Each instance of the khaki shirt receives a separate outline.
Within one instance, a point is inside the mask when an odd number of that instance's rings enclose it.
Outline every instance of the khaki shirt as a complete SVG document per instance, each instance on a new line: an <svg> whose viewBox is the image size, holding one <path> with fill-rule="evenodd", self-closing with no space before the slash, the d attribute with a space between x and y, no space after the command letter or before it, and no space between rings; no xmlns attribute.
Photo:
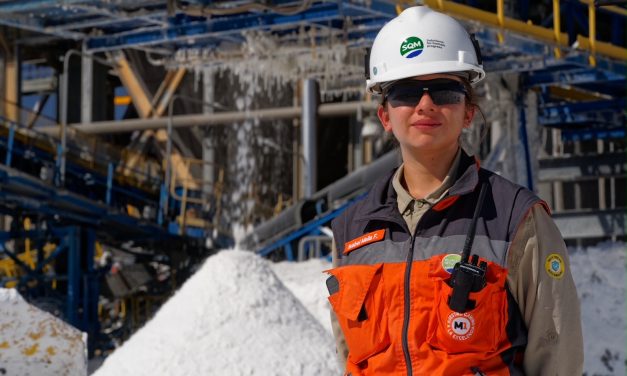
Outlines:
<svg viewBox="0 0 627 376"><path fill-rule="evenodd" d="M455 174L457 171L461 157L461 149L459 149L447 174L441 185L435 190L423 199L416 199L402 186L402 179L404 172L404 163L398 168L393 178L392 183L394 189L397 195L398 208L407 224L411 234L414 234L418 222L424 213L432 206L442 199L447 193L449 189L453 184L455 180Z"/></svg>
<svg viewBox="0 0 627 376"><path fill-rule="evenodd" d="M552 376L557 375L562 376L581 375L583 371L583 342L580 313L580 304L572 277L567 249L559 231L552 219L541 204L535 204L520 224L508 251L508 287L519 308L528 332L528 341L523 360L523 369L526 375ZM392 185L398 196L399 210L413 234L420 218L431 206L444 197L453 182L453 178L456 171L460 153L459 152L448 174L441 186L422 200L415 200L403 187L400 179L404 169L399 168L393 179ZM345 367L348 351L344 337L333 312L330 313L341 368ZM564 260L565 270L561 276L550 276L548 263L555 253ZM337 248L333 242L333 267L338 266Z"/></svg>

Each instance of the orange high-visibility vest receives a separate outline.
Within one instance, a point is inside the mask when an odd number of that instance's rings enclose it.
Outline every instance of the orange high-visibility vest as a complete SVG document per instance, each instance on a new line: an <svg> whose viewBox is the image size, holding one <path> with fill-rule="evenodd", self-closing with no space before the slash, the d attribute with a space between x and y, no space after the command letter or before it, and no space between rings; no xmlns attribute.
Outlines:
<svg viewBox="0 0 627 376"><path fill-rule="evenodd" d="M479 167L472 158L464 154L460 163L460 172L447 196L423 215L412 237L397 207L396 194L391 184L393 173L376 184L365 198L349 208L333 222L334 237L341 257L339 267L329 270L329 300L344 334L349 351L345 374L353 375L523 375L521 364L527 340L526 329L519 310L507 287L507 252L518 225L533 205L541 201L531 192ZM475 307L462 313L449 309L448 299L451 294L450 279L453 266L458 262L477 200L479 184L486 182L489 188L485 204L480 214L472 253L487 263L486 285L481 291L469 293Z"/></svg>

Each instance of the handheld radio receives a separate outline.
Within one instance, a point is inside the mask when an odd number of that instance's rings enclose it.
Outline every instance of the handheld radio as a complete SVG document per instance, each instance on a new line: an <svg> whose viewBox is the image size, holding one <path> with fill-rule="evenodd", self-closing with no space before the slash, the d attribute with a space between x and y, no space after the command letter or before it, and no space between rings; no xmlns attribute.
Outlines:
<svg viewBox="0 0 627 376"><path fill-rule="evenodd" d="M479 198L477 203L466 239L462 255L461 261L455 265L448 283L453 289L451 294L448 298L447 302L451 310L461 313L471 310L475 308L475 301L468 298L471 292L477 292L484 288L486 284L487 263L483 261L479 263L479 258L476 254L471 256L470 254L475 235L477 220L483 206L487 188L487 183L483 183L480 191Z"/></svg>

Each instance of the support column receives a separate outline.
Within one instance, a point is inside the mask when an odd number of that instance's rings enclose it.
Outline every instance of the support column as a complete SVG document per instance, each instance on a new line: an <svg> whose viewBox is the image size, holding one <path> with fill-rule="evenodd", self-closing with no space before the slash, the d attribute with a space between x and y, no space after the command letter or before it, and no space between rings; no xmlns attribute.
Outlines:
<svg viewBox="0 0 627 376"><path fill-rule="evenodd" d="M81 58L81 89L80 93L81 103L81 112L80 110L81 123L87 124L92 122L93 108L93 97L95 93L93 89L94 77L94 64L93 59L83 56Z"/></svg>
<svg viewBox="0 0 627 376"><path fill-rule="evenodd" d="M352 149L353 154L352 159L352 171L356 170L363 165L363 141L362 137L363 117L363 111L360 107L357 112L356 118L351 118L351 142L353 146Z"/></svg>
<svg viewBox="0 0 627 376"><path fill-rule="evenodd" d="M310 197L317 191L317 111L319 102L318 97L318 89L317 82L313 79L305 79L303 82L302 91L301 142L303 146L303 173L304 189L303 191L305 199Z"/></svg>
<svg viewBox="0 0 627 376"><path fill-rule="evenodd" d="M69 323L78 328L81 327L79 320L78 313L81 296L81 273L80 234L79 227L75 226L64 228L65 235L63 240L67 249L67 259L68 263L67 268L67 297L66 316Z"/></svg>
<svg viewBox="0 0 627 376"><path fill-rule="evenodd" d="M20 93L21 71L20 67L21 63L19 56L19 47L15 46L10 53L4 57L4 115L7 120L17 123L20 121L20 115L19 110L21 94Z"/></svg>
<svg viewBox="0 0 627 376"><path fill-rule="evenodd" d="M369 164L373 161L375 152L375 144L376 140L382 137L382 129L381 125L378 119L373 115L371 114L363 118L362 123L361 132L361 136L363 141L364 155L364 164Z"/></svg>
<svg viewBox="0 0 627 376"><path fill-rule="evenodd" d="M202 189L205 196L211 197L213 190L213 185L215 182L215 147L213 138L211 137L210 130L205 131L205 136L202 143L203 169L202 173L204 183ZM205 104L209 103L214 103L215 99L214 84L214 73L209 69L203 69L203 101L205 105L203 105L203 114L210 114L214 112L214 108L211 106Z"/></svg>
<svg viewBox="0 0 627 376"><path fill-rule="evenodd" d="M301 156L300 138L296 136L300 131L300 119L296 117L292 119L292 130L291 134L292 144L291 146L292 150L292 193L293 203L301 199L303 190L301 188L302 184L301 179L302 161ZM295 108L299 106L299 97L302 85L302 81L298 81L294 85L292 104Z"/></svg>
<svg viewBox="0 0 627 376"><path fill-rule="evenodd" d="M86 257L85 263L85 272L83 275L83 302L82 306L83 312L83 328L88 334L88 354L90 358L94 355L96 335L100 331L100 327L98 313L98 302L100 293L99 284L99 277L94 266L96 234L94 230L90 228L81 228L81 248L84 249Z"/></svg>
<svg viewBox="0 0 627 376"><path fill-rule="evenodd" d="M600 177L598 181L598 194L599 210L603 210L607 209L606 184L606 178ZM597 142L597 153L601 156L604 152L604 140L599 139Z"/></svg>
<svg viewBox="0 0 627 376"><path fill-rule="evenodd" d="M564 211L565 206L564 203L564 196L563 181L553 181L553 211L558 212ZM561 139L561 131L556 128L551 129L552 152L552 157L558 157L563 155L563 147Z"/></svg>
<svg viewBox="0 0 627 376"><path fill-rule="evenodd" d="M86 95L81 91L83 87L82 70L82 62L83 58L80 59L73 55L68 63L69 65L67 86L67 110L67 124L78 123L81 121L81 116L82 100Z"/></svg>

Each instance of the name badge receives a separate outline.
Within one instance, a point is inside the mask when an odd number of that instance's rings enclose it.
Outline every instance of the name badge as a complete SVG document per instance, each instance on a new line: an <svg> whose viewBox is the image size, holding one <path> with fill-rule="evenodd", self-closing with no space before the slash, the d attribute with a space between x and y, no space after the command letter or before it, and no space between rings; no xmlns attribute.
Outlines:
<svg viewBox="0 0 627 376"><path fill-rule="evenodd" d="M385 229L381 229L368 233L357 238L349 241L345 244L344 251L345 255L359 248L369 244L383 240L385 235Z"/></svg>

